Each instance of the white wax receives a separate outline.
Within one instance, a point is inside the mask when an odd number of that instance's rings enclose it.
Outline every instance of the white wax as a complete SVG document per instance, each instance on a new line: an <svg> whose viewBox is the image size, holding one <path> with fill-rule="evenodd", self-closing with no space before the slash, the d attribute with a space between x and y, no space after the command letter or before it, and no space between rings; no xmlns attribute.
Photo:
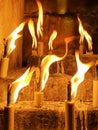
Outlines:
<svg viewBox="0 0 98 130"><path fill-rule="evenodd" d="M66 99L65 104L65 130L75 130L75 118L74 105L74 101L67 101Z"/></svg>
<svg viewBox="0 0 98 130"><path fill-rule="evenodd" d="M98 80L93 80L93 105L94 107L98 107Z"/></svg>
<svg viewBox="0 0 98 130"><path fill-rule="evenodd" d="M1 60L0 73L0 77L2 78L6 78L7 76L9 64L9 58L5 57L6 58L2 58Z"/></svg>
<svg viewBox="0 0 98 130"><path fill-rule="evenodd" d="M38 56L43 56L44 54L44 43L42 42L38 42Z"/></svg>
<svg viewBox="0 0 98 130"><path fill-rule="evenodd" d="M42 92L34 92L34 105L37 107L41 107L43 105L44 97L44 93Z"/></svg>

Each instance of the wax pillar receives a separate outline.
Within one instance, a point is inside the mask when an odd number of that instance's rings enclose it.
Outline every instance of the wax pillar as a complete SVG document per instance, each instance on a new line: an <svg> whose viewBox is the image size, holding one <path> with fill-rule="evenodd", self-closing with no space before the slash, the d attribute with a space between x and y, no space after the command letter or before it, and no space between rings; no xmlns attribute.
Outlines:
<svg viewBox="0 0 98 130"><path fill-rule="evenodd" d="M7 105L4 109L4 130L14 130L14 106L10 105L8 107Z"/></svg>
<svg viewBox="0 0 98 130"><path fill-rule="evenodd" d="M65 130L75 130L75 116L74 113L75 115L74 110L74 101L70 100L72 101L65 100Z"/></svg>
<svg viewBox="0 0 98 130"><path fill-rule="evenodd" d="M98 79L94 80L93 81L93 105L94 107L98 107Z"/></svg>
<svg viewBox="0 0 98 130"><path fill-rule="evenodd" d="M34 92L34 105L37 107L41 107L43 105L44 97L44 93L40 91L41 92L36 92L38 91Z"/></svg>
<svg viewBox="0 0 98 130"><path fill-rule="evenodd" d="M1 62L0 71L0 77L2 78L6 78L7 76L9 64L9 58L5 57L6 58L2 58Z"/></svg>
<svg viewBox="0 0 98 130"><path fill-rule="evenodd" d="M43 56L44 54L44 43L42 42L38 42L38 56Z"/></svg>

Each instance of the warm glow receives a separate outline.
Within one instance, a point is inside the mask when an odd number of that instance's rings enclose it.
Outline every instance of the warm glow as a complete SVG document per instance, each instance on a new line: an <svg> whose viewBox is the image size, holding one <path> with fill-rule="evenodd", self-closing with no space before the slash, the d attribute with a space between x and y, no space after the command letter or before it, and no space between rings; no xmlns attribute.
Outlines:
<svg viewBox="0 0 98 130"><path fill-rule="evenodd" d="M89 52L90 51L92 50L92 43L93 45L92 39L90 35L88 33L83 27L82 23L79 17L78 16L79 27L80 39L79 43L80 41L80 44L82 44L85 37L86 41L87 40Z"/></svg>
<svg viewBox="0 0 98 130"><path fill-rule="evenodd" d="M30 81L32 77L33 72L34 74L35 68L35 67L30 68L32 69L28 68L24 74L19 78L13 82L12 81L10 92L10 103L15 103L18 97L20 90L28 85L29 85Z"/></svg>
<svg viewBox="0 0 98 130"><path fill-rule="evenodd" d="M43 34L42 32L43 30L43 10L41 2L38 0L36 0L38 6L39 12L38 16L37 29L37 34L39 38L41 36L42 38Z"/></svg>
<svg viewBox="0 0 98 130"><path fill-rule="evenodd" d="M35 48L33 47L37 48L37 40L35 34L34 23L31 18L28 23L29 30L32 37L32 48Z"/></svg>
<svg viewBox="0 0 98 130"><path fill-rule="evenodd" d="M77 73L72 77L71 81L72 85L72 89L71 93L75 98L77 91L79 85L84 79L85 74L88 70L93 64L93 62L87 63L85 64L80 61L79 57L79 53L77 51L75 54L77 65Z"/></svg>
<svg viewBox="0 0 98 130"><path fill-rule="evenodd" d="M48 55L43 58L41 64L41 92L45 87L45 85L48 79L49 75L49 68L52 63L62 60L66 57L68 50L68 44L66 44L66 51L64 55L65 56L59 57L53 54Z"/></svg>
<svg viewBox="0 0 98 130"><path fill-rule="evenodd" d="M9 44L8 42L8 46L7 50L8 48L7 52L7 56L16 48L15 41L17 39L22 36L19 34L17 34L21 31L22 31L23 28L25 24L25 22L21 23L8 37L7 40L11 42Z"/></svg>
<svg viewBox="0 0 98 130"><path fill-rule="evenodd" d="M49 50L53 50L53 46L52 45L53 41L56 37L57 36L57 32L58 31L54 30L50 37L48 45L49 46Z"/></svg>

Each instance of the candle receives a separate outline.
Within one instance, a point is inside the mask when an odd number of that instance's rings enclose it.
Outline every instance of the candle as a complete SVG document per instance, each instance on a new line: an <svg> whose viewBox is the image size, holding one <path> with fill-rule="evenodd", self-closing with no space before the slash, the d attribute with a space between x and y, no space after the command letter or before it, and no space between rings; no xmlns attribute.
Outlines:
<svg viewBox="0 0 98 130"><path fill-rule="evenodd" d="M7 57L3 57L1 60L0 75L1 78L6 78L7 76L9 64L9 58Z"/></svg>
<svg viewBox="0 0 98 130"><path fill-rule="evenodd" d="M74 124L75 122L74 115L75 117L74 112L74 102L72 99L71 101L65 100L65 129L68 130L75 130L75 125Z"/></svg>
<svg viewBox="0 0 98 130"><path fill-rule="evenodd" d="M40 56L40 57L44 55L44 43L40 41L39 43L38 41L38 56Z"/></svg>
<svg viewBox="0 0 98 130"><path fill-rule="evenodd" d="M14 106L11 104L10 99L10 95L11 97L10 92L11 85L9 83L7 90L7 106L4 107L4 124L5 122L4 126L4 130L14 130Z"/></svg>
<svg viewBox="0 0 98 130"><path fill-rule="evenodd" d="M94 107L98 107L98 62L97 60L95 67L95 79L93 81L93 105Z"/></svg>
<svg viewBox="0 0 98 130"><path fill-rule="evenodd" d="M68 130L75 130L75 118L73 117L75 117L74 113L75 115L74 108L74 102L71 98L71 83L69 80L67 87L67 92L65 93L67 93L66 97L67 95L67 100L65 100L65 129Z"/></svg>
<svg viewBox="0 0 98 130"><path fill-rule="evenodd" d="M14 106L12 105L8 105L10 106L5 106L4 111L4 130L14 130Z"/></svg>
<svg viewBox="0 0 98 130"><path fill-rule="evenodd" d="M93 80L93 105L94 107L98 107L98 78L97 80Z"/></svg>
<svg viewBox="0 0 98 130"><path fill-rule="evenodd" d="M34 91L34 105L37 107L41 107L43 105L44 97L44 93L41 91L38 92L37 90L35 93Z"/></svg>

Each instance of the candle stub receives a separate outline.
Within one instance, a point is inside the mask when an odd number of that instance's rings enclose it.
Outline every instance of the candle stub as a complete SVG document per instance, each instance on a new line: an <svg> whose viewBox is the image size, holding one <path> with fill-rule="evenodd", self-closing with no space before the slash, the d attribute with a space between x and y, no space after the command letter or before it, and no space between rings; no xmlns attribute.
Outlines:
<svg viewBox="0 0 98 130"><path fill-rule="evenodd" d="M34 91L34 105L37 107L41 107L43 104L44 98L44 94L45 93L41 92L36 91L35 93Z"/></svg>
<svg viewBox="0 0 98 130"><path fill-rule="evenodd" d="M6 58L2 58L1 62L0 73L0 77L2 78L6 78L7 76L9 64L9 58L5 57Z"/></svg>
<svg viewBox="0 0 98 130"><path fill-rule="evenodd" d="M98 107L98 80L93 80L93 105L94 107Z"/></svg>

